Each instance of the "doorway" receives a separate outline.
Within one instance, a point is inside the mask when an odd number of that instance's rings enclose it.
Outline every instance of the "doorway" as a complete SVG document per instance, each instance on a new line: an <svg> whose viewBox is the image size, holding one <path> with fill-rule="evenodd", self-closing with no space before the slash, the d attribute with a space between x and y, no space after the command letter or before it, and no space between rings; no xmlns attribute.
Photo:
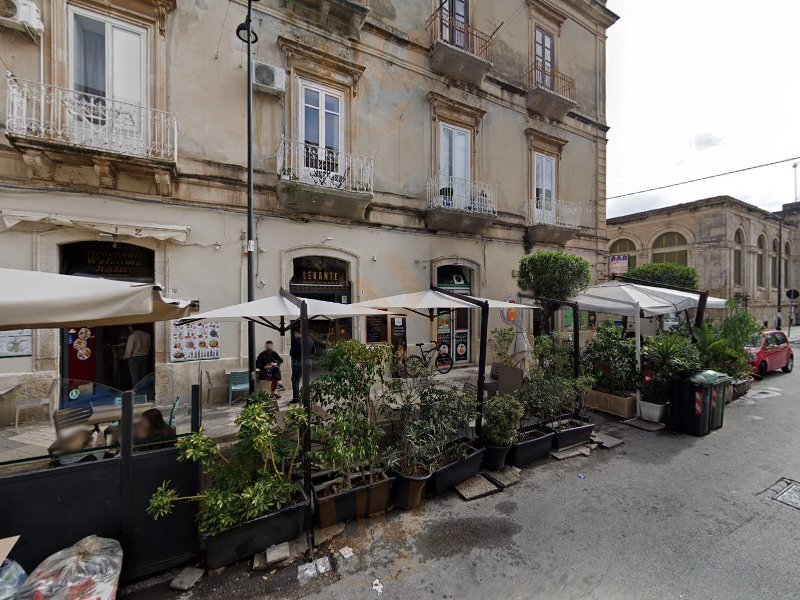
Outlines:
<svg viewBox="0 0 800 600"><path fill-rule="evenodd" d="M445 346L453 359L454 365L465 365L470 363L472 359L472 340L471 309L457 309L452 311L441 311L436 320L436 326L437 342L439 346ZM467 295L471 294L471 285L472 269L461 265L445 265L437 268L437 286L448 290Z"/></svg>
<svg viewBox="0 0 800 600"><path fill-rule="evenodd" d="M152 322L135 326L140 346L150 346L146 358L134 367L125 355L127 342L134 329L128 326L80 327L61 329L61 371L62 385L60 403L61 408L75 407L91 403L95 406L114 403L124 390L134 390L135 394L155 399L155 361L153 349L154 329ZM150 284L154 283L154 252L148 248L117 242L92 242L69 243L61 246L61 274L85 277L99 277L124 281Z"/></svg>

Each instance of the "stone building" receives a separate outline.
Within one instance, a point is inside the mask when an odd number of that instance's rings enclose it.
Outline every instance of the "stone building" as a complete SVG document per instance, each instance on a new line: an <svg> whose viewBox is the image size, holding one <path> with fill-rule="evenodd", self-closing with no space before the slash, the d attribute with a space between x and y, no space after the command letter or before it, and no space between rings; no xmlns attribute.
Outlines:
<svg viewBox="0 0 800 600"><path fill-rule="evenodd" d="M263 0L254 4L255 47L254 114L257 296L273 295L282 287L304 296L345 303L426 288L432 283L499 299L516 292L513 270L526 250L563 247L590 260L598 278L605 275L606 96L605 32L618 18L599 0ZM0 89L0 198L0 262L2 266L162 283L170 295L197 299L202 310L245 300L246 49L234 33L247 8L243 0L180 2L168 0L16 0L25 11L0 17L0 49L10 77ZM123 388L116 349L126 333L110 329L96 332L97 357L91 369L72 361L68 332L33 332L31 356L0 359L0 372L42 371L98 379ZM219 381L226 366L238 365L247 345L244 326L222 325L219 362L184 362L175 354L168 323L153 328L156 381L165 395L206 369ZM475 315L457 314L432 325L411 316L407 322L407 341L450 340L458 365L477 360ZM365 341L384 341L389 326L348 321L315 324L315 335L326 342L350 335Z"/></svg>
<svg viewBox="0 0 800 600"><path fill-rule="evenodd" d="M785 205L782 211L773 213L729 196L720 196L608 219L609 255L628 256L628 267L654 262L669 262L691 266L698 270L702 288L716 296L739 299L750 308L759 322L775 326L779 287L784 291L796 286L800 237L795 205ZM781 300L785 322L789 303L784 293Z"/></svg>

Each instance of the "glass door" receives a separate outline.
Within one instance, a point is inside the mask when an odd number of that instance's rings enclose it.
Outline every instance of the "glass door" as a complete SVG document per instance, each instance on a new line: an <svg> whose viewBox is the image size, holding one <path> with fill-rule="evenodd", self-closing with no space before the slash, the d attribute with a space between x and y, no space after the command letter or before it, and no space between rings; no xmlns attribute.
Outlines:
<svg viewBox="0 0 800 600"><path fill-rule="evenodd" d="M542 223L551 224L555 224L555 158L536 153L535 156L535 202L537 222Z"/></svg>
<svg viewBox="0 0 800 600"><path fill-rule="evenodd" d="M470 192L470 145L471 131L446 124L441 124L440 133L440 188L439 192L443 206L464 209L468 207Z"/></svg>
<svg viewBox="0 0 800 600"><path fill-rule="evenodd" d="M302 88L303 107L301 122L301 136L304 142L303 171L301 178L307 183L340 188L344 183L343 165L341 160L342 144L342 98L339 94L303 81Z"/></svg>
<svg viewBox="0 0 800 600"><path fill-rule="evenodd" d="M553 89L553 72L555 65L555 53L554 36L549 32L537 27L535 30L535 50L536 72L536 83L549 89Z"/></svg>

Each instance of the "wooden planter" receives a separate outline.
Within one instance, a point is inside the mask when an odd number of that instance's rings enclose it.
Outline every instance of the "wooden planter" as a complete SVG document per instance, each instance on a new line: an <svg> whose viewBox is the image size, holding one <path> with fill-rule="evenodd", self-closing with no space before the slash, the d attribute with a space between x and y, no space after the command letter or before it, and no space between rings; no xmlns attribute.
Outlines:
<svg viewBox="0 0 800 600"><path fill-rule="evenodd" d="M588 408L620 417L626 419L635 417L637 413L636 398L634 394L627 396L619 396L594 390L590 390L585 397L585 406Z"/></svg>
<svg viewBox="0 0 800 600"><path fill-rule="evenodd" d="M328 496L320 497L319 493L324 486L315 485L314 493L316 508L315 518L319 527L324 528L347 520L365 518L373 514L384 512L390 504L392 486L394 478L387 477L385 474L381 474L376 482L366 484Z"/></svg>

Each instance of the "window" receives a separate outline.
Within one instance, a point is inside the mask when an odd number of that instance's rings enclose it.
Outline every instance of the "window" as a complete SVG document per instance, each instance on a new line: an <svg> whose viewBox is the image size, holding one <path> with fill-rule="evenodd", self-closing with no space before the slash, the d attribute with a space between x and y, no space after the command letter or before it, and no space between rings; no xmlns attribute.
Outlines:
<svg viewBox="0 0 800 600"><path fill-rule="evenodd" d="M552 73L555 67L555 46L553 34L537 26L535 32L535 51L536 81L538 84L551 89L553 88L553 77Z"/></svg>
<svg viewBox="0 0 800 600"><path fill-rule="evenodd" d="M682 234L675 232L669 232L661 235L653 242L653 254L652 261L655 263L672 263L686 266L688 263L688 255L687 240Z"/></svg>
<svg viewBox="0 0 800 600"><path fill-rule="evenodd" d="M784 255L783 259L784 263L783 280L783 285L784 289L789 289L791 284L791 279L790 275L791 271L790 267L791 261L791 250L790 245L787 241L784 248Z"/></svg>
<svg viewBox="0 0 800 600"><path fill-rule="evenodd" d="M779 247L779 243L777 239L773 239L772 252L770 257L771 267L771 285L774 289L778 287L779 265L778 257Z"/></svg>
<svg viewBox="0 0 800 600"><path fill-rule="evenodd" d="M313 178L315 171L328 172L338 172L343 138L343 96L338 92L304 81L301 85L301 114L300 133L305 145L304 167L312 170L311 174Z"/></svg>
<svg viewBox="0 0 800 600"><path fill-rule="evenodd" d="M445 183L452 183L452 180L470 180L470 159L471 131L451 125L442 123L440 127L440 175Z"/></svg>
<svg viewBox="0 0 800 600"><path fill-rule="evenodd" d="M757 258L756 278L758 287L766 287L766 281L765 273L766 267L766 240L763 235L759 237L757 244L758 249Z"/></svg>
<svg viewBox="0 0 800 600"><path fill-rule="evenodd" d="M613 255L628 255L628 268L631 269L636 267L636 247L633 241L629 239L621 239L614 242L611 246L609 252Z"/></svg>
<svg viewBox="0 0 800 600"><path fill-rule="evenodd" d="M106 18L87 11L70 8L70 36L71 40L70 63L70 75L71 87L76 91L142 106L147 106L147 30L138 27ZM135 119L138 115L129 115Z"/></svg>
<svg viewBox="0 0 800 600"><path fill-rule="evenodd" d="M534 194L537 211L543 211L547 213L553 213L555 210L556 188L556 162L554 157L538 153L535 153L534 176L535 185Z"/></svg>
<svg viewBox="0 0 800 600"><path fill-rule="evenodd" d="M744 235L741 229L737 229L734 238L734 286L744 286L744 270L743 255Z"/></svg>
<svg viewBox="0 0 800 600"><path fill-rule="evenodd" d="M469 37L467 34L467 25L469 21L468 6L467 0L446 0L442 3L441 36L442 39L459 48L468 49L469 43Z"/></svg>

